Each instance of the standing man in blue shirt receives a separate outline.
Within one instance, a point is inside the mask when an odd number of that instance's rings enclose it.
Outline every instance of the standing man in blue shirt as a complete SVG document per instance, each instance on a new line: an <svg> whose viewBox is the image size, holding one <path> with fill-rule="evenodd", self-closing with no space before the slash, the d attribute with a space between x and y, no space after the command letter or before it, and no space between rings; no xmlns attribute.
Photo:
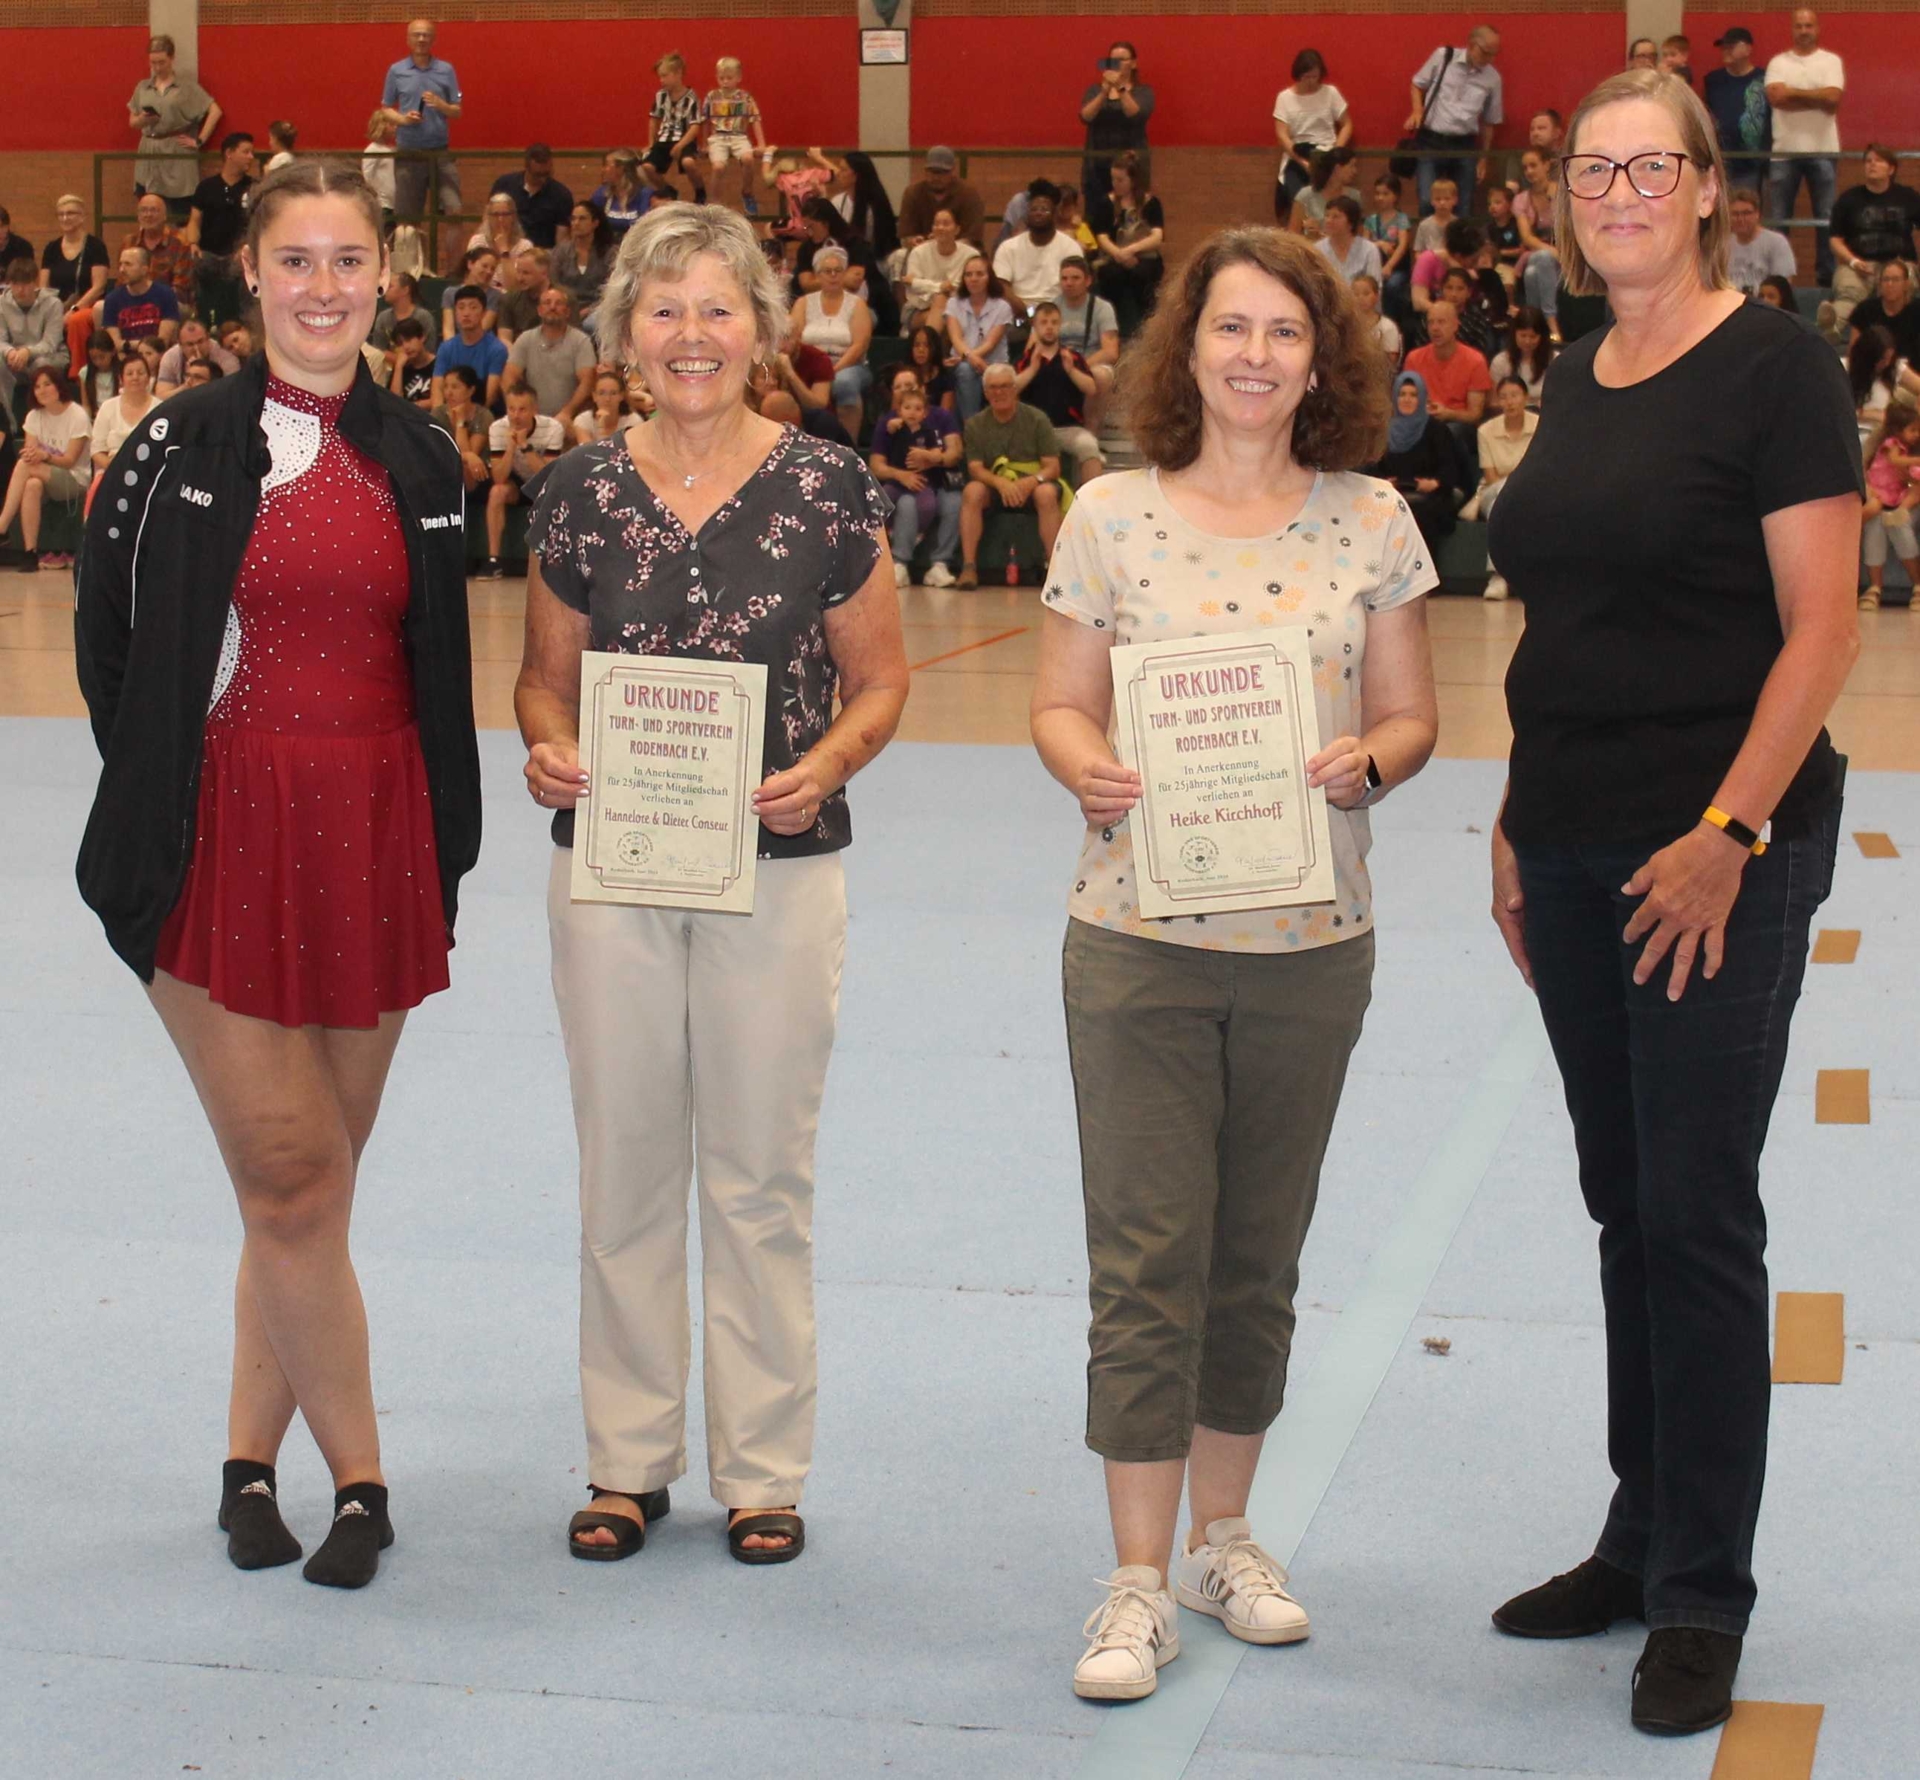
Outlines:
<svg viewBox="0 0 1920 1780"><path fill-rule="evenodd" d="M462 113L459 80L452 64L433 55L437 29L431 19L417 18L407 28L409 55L392 65L386 73L381 105L399 115L395 146L401 151L429 151L433 161L399 158L395 164L395 216L413 221L424 214L430 169L437 172L439 205L443 215L459 211L461 200L458 165L448 153L450 123Z"/></svg>
<svg viewBox="0 0 1920 1780"><path fill-rule="evenodd" d="M1432 51L1411 83L1411 109L1404 127L1418 136L1418 183L1422 216L1431 212L1430 189L1436 179L1451 178L1458 187L1461 214L1473 214L1478 183L1486 177L1486 155L1504 115L1501 77L1492 65L1500 52L1500 34L1484 23L1471 31L1464 49L1444 45Z"/></svg>

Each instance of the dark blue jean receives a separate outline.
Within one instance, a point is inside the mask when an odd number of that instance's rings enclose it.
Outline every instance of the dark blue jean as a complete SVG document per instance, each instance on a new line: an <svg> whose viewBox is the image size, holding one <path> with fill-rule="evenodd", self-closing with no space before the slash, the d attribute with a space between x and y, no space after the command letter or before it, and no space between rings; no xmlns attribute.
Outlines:
<svg viewBox="0 0 1920 1780"><path fill-rule="evenodd" d="M1620 889L1654 849L1646 845L1517 846L1529 962L1574 1129L1582 1192L1598 1234L1607 1341L1609 1460L1618 1481L1596 1555L1643 1580L1649 1627L1692 1626L1743 1636L1756 1595L1750 1559L1764 1480L1770 1392L1770 1299L1758 1170L1805 966L1811 919L1830 889L1840 821L1838 802L1816 831L1749 860L1727 928L1723 968L1710 982L1696 969L1679 1003L1668 1002L1666 963L1641 987L1631 979L1644 939L1628 947L1620 937L1638 901Z"/></svg>

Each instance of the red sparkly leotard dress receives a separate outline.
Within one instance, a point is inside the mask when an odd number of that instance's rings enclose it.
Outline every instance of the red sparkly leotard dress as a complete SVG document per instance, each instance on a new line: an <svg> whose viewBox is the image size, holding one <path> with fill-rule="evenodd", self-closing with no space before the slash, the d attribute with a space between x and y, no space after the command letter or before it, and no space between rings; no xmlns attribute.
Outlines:
<svg viewBox="0 0 1920 1780"><path fill-rule="evenodd" d="M160 936L156 964L232 1011L291 1026L373 1027L382 1013L409 1008L448 985L448 950L428 781L416 726L413 681L402 630L411 584L402 523L387 473L336 430L346 396L320 398L270 377L262 418L273 461L239 577L204 737L195 844L187 883Z"/></svg>

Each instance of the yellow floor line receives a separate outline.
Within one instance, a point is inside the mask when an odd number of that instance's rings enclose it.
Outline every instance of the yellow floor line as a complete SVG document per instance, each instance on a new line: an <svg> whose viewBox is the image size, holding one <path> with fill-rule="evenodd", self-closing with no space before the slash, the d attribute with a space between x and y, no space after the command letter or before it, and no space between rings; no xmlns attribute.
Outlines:
<svg viewBox="0 0 1920 1780"><path fill-rule="evenodd" d="M1733 1714L1723 1731L1710 1780L1811 1780L1824 1707L1815 1705L1740 1700L1734 1703Z"/></svg>
<svg viewBox="0 0 1920 1780"><path fill-rule="evenodd" d="M1814 964L1850 964L1856 961L1862 935L1856 930L1822 930L1818 932L1811 956Z"/></svg>
<svg viewBox="0 0 1920 1780"><path fill-rule="evenodd" d="M1815 1117L1818 1124L1866 1124L1871 1122L1870 1095L1870 1072L1865 1069L1822 1069L1816 1075Z"/></svg>
<svg viewBox="0 0 1920 1780"><path fill-rule="evenodd" d="M1790 1292L1777 1293L1772 1381L1776 1384L1840 1384L1843 1378L1845 1346L1843 1293Z"/></svg>
<svg viewBox="0 0 1920 1780"><path fill-rule="evenodd" d="M1856 832L1853 837L1862 855L1870 859L1892 859L1900 857L1898 850L1887 834L1874 832Z"/></svg>

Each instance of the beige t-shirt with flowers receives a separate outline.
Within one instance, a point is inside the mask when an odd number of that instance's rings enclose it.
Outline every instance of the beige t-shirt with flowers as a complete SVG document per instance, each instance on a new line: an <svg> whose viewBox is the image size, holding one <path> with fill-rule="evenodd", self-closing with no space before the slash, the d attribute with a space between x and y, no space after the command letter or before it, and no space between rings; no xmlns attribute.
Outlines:
<svg viewBox="0 0 1920 1780"><path fill-rule="evenodd" d="M1439 582L1405 500L1386 482L1353 473L1320 473L1297 517L1276 537L1222 538L1201 531L1178 516L1152 469L1099 477L1077 493L1055 545L1043 600L1053 611L1106 632L1114 645L1246 631L1277 623L1305 625L1311 635L1318 721L1322 742L1361 731L1361 693L1367 616L1419 598ZM1229 914L1142 920L1136 911L1130 825L1088 828L1069 902L1071 917L1112 930L1178 944L1221 950L1276 953L1335 943L1370 930L1369 817L1328 807L1336 890L1332 902Z"/></svg>

